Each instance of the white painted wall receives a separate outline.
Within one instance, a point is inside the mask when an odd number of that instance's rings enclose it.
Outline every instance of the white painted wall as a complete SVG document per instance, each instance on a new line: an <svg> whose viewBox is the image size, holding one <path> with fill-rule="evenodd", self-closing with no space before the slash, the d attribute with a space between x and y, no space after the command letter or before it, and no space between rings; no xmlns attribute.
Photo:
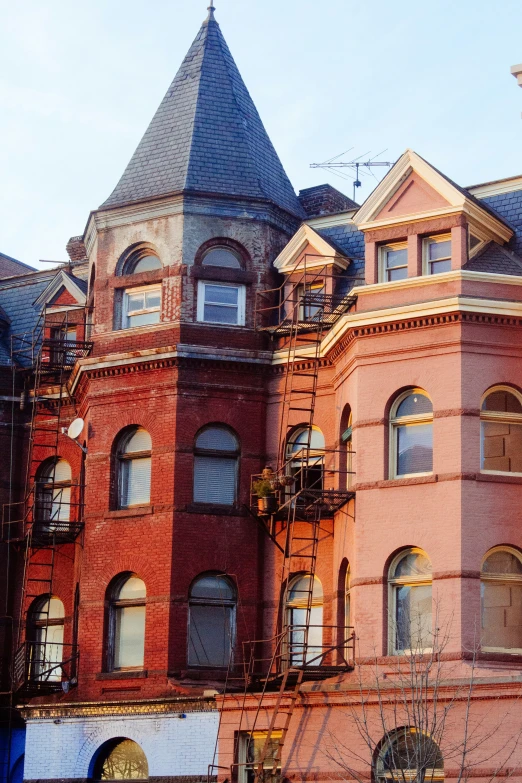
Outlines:
<svg viewBox="0 0 522 783"><path fill-rule="evenodd" d="M52 719L34 719L27 722L24 778L28 780L66 778L84 778L88 776L90 763L99 747L108 740L119 737L124 737L135 741L141 746L147 758L150 776L206 775L213 757L219 718L218 712L185 712L186 718L180 719L177 713L150 715L134 715L85 718L62 718L60 724L55 724Z"/></svg>

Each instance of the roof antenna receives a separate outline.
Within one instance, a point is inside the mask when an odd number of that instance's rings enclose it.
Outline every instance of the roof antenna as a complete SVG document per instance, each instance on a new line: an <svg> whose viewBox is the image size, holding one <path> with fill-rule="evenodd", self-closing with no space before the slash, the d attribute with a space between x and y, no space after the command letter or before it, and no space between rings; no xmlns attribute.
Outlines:
<svg viewBox="0 0 522 783"><path fill-rule="evenodd" d="M215 9L214 4L214 0L210 0L210 5L207 9L209 13L208 17L208 21L213 20L214 20L214 13Z"/></svg>
<svg viewBox="0 0 522 783"><path fill-rule="evenodd" d="M354 179L353 188L353 199L355 202L357 189L363 185L359 178L360 174L369 173L376 179L371 168L378 167L386 167L391 168L394 164L393 162L379 161L375 159L388 150L385 150L364 161L360 159L371 153L367 152L349 161L339 161L339 159L353 148L349 150L321 163L314 163L310 164L310 168L319 168L331 171L341 177ZM356 175L346 175L337 169L350 168Z"/></svg>

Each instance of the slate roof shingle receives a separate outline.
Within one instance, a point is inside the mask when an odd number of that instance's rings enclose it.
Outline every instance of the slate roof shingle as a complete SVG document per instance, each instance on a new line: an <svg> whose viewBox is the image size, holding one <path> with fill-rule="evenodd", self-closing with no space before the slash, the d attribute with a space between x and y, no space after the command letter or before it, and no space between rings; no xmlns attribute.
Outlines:
<svg viewBox="0 0 522 783"><path fill-rule="evenodd" d="M494 242L490 242L484 249L466 263L463 268L464 270L522 276L522 259L503 247Z"/></svg>
<svg viewBox="0 0 522 783"><path fill-rule="evenodd" d="M229 50L218 24L210 13L210 18L205 21L114 191L101 208L113 207L141 200L164 196L176 192L196 192L268 200L295 216L303 218L305 214L272 144Z"/></svg>

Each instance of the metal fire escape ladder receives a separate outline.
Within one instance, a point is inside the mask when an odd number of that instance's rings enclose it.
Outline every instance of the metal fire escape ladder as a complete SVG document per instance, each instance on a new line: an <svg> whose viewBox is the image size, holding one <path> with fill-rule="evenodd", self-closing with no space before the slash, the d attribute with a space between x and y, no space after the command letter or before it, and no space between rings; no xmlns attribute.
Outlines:
<svg viewBox="0 0 522 783"><path fill-rule="evenodd" d="M16 649L12 666L12 688L28 696L62 690L62 679L71 679L75 674L77 651L75 646L48 642L56 557L62 545L75 543L83 528L81 517L82 487L80 482L69 485L69 493L75 491L79 494L74 504L70 495L65 500L63 486L57 485L56 466L59 456L59 439L62 427L64 405L75 405L66 382L77 359L86 357L92 348L89 342L63 339L71 325L78 326L78 318L69 321L69 312L49 315L44 307L38 324L30 335L15 335L12 339L13 365L32 381L29 399L32 403L24 501L4 507L4 541L23 547L24 559ZM38 611L38 640L27 638L31 608L35 598L49 598ZM54 461L54 468L45 481L45 493L37 474L42 462L47 460ZM71 509L77 509L76 519L71 518ZM83 327L85 331L85 310L82 306ZM50 645L55 652L49 655Z"/></svg>
<svg viewBox="0 0 522 783"><path fill-rule="evenodd" d="M271 538L275 541L275 517L280 521L284 532L283 562L277 627L281 630L273 641L275 646L250 734L251 743L264 702L270 718L263 747L253 766L254 783L262 783L267 775L275 776L280 768L284 745L303 679L321 679L317 669L332 653L334 646L317 654L317 650L309 645L309 639L321 522L323 518L333 516L332 504L328 505L324 498L324 474L317 478L318 467L324 473L324 457L321 451L312 448L314 418L321 360L321 345L325 333L354 302L356 297L352 295L341 296L326 292L327 267L307 272L305 259L304 271L293 286L290 294L278 304L279 323L264 328L274 337L285 340L285 369L278 443L277 481L282 485L278 512L266 528ZM303 616L303 622L295 626L287 608L291 581L305 559L308 563L307 580L299 589L292 588L293 600L297 596ZM297 450L288 454L289 435L298 425L308 434ZM336 504L339 509L349 498L350 492ZM270 685L277 689L274 703ZM331 668L322 676L329 676L333 673ZM249 672L256 669L249 663Z"/></svg>

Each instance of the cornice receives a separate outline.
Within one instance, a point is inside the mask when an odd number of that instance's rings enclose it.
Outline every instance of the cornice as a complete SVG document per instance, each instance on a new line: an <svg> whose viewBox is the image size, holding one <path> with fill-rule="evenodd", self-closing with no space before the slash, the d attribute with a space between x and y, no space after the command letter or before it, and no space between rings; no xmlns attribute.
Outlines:
<svg viewBox="0 0 522 783"><path fill-rule="evenodd" d="M522 286L522 273L520 276L495 273L482 272L459 269L436 275L422 275L391 282L383 282L361 286L357 288L357 294L358 300L370 294L427 286L431 286L454 281L468 281L518 286Z"/></svg>
<svg viewBox="0 0 522 783"><path fill-rule="evenodd" d="M110 717L128 715L140 715L177 714L184 712L216 712L215 699L207 697L184 698L134 702L125 701L115 702L88 702L63 704L23 705L19 708L24 718L30 720L51 720L55 718L83 719L87 717Z"/></svg>
<svg viewBox="0 0 522 783"><path fill-rule="evenodd" d="M469 192L477 198L484 198L522 190L522 176L517 176L500 180L488 182L472 186L466 188Z"/></svg>

